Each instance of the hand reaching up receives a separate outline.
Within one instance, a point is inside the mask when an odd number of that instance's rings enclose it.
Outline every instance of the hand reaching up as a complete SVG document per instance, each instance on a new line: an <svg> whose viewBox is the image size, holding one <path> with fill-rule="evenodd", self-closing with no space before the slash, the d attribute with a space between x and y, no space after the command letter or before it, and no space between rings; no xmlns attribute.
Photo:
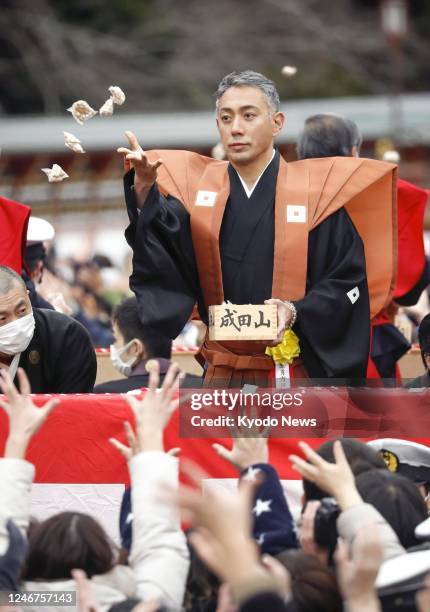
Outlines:
<svg viewBox="0 0 430 612"><path fill-rule="evenodd" d="M137 453L144 451L163 451L163 432L179 403L179 399L173 397L179 390L180 383L185 376L176 363L171 365L164 379L161 389L158 389L159 381L159 364L155 359L150 367L149 386L143 399L139 400L132 396L127 396L126 400L132 409L136 419L136 435L129 423L125 423L126 435L130 446L128 447L112 437L109 441L124 455L127 460Z"/></svg>
<svg viewBox="0 0 430 612"><path fill-rule="evenodd" d="M308 460L308 462L296 455L290 455L289 458L293 465L293 469L297 470L306 479L314 483L321 489L336 499L342 511L343 511L356 504L362 503L362 499L357 491L353 474L346 458L340 440L335 440L333 448L335 463L331 463L326 461L315 452L309 445L304 442L299 442L299 446Z"/></svg>
<svg viewBox="0 0 430 612"><path fill-rule="evenodd" d="M259 463L267 463L269 455L268 452L268 438L264 436L252 438L247 437L243 438L239 437L233 438L233 446L231 450L217 443L211 445L217 454L228 462L239 471L243 471L250 466Z"/></svg>
<svg viewBox="0 0 430 612"><path fill-rule="evenodd" d="M348 610L352 612L365 610L369 612L378 612L380 608L379 602L375 589L375 581L383 559L383 548L379 536L377 525L368 525L358 532L350 552L346 543L340 540L335 555L338 582L341 593L346 602Z"/></svg>
<svg viewBox="0 0 430 612"><path fill-rule="evenodd" d="M237 601L246 593L268 590L280 591L279 582L259 562L257 548L251 536L251 510L255 484L248 481L243 482L237 491L230 493L208 490L203 497L200 490L201 481L209 477L195 464L186 461L181 468L195 488L182 486L179 495L179 504L185 521L195 528L188 538L203 562L218 576L220 580L229 584Z"/></svg>

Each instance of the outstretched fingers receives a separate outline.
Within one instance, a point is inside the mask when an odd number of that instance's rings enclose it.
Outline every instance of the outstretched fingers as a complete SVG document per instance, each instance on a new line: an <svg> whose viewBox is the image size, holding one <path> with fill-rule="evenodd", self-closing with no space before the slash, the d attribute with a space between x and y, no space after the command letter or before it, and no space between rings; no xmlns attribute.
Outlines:
<svg viewBox="0 0 430 612"><path fill-rule="evenodd" d="M132 455L132 453L131 449L121 442L115 438L109 438L108 442L117 449L123 456L127 461L129 461Z"/></svg>
<svg viewBox="0 0 430 612"><path fill-rule="evenodd" d="M53 410L60 404L60 400L58 398L54 398L50 400L39 410L43 410L44 419L46 419Z"/></svg>
<svg viewBox="0 0 430 612"><path fill-rule="evenodd" d="M155 392L159 385L159 362L155 359L150 359L146 364L146 369L149 373L148 391L152 394Z"/></svg>
<svg viewBox="0 0 430 612"><path fill-rule="evenodd" d="M129 143L131 151L138 151L142 150L142 148L139 143L135 134L131 131L126 131L125 134Z"/></svg>
<svg viewBox="0 0 430 612"><path fill-rule="evenodd" d="M14 384L12 379L8 371L3 368L0 372L0 388L4 395L6 395L10 403L12 403L18 399L19 399L20 395Z"/></svg>
<svg viewBox="0 0 430 612"><path fill-rule="evenodd" d="M18 368L17 373L20 389L22 395L27 395L31 393L31 388L29 380L23 368Z"/></svg>

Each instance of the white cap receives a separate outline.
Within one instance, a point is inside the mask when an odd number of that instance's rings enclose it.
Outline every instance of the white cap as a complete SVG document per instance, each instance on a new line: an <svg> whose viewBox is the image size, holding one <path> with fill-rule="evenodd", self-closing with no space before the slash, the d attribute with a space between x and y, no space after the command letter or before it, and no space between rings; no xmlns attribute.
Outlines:
<svg viewBox="0 0 430 612"><path fill-rule="evenodd" d="M430 447L408 440L392 438L386 438L382 439L375 439L366 443L375 450L380 452L387 451L395 454L399 464L407 464L416 467L425 467L430 468ZM396 468L390 471L398 471Z"/></svg>
<svg viewBox="0 0 430 612"><path fill-rule="evenodd" d="M35 244L41 242L48 241L53 239L55 235L55 230L52 224L45 220L41 218L31 216L29 220L27 232L27 245Z"/></svg>
<svg viewBox="0 0 430 612"><path fill-rule="evenodd" d="M381 589L403 583L416 577L422 574L426 574L430 572L430 550L423 550L406 553L384 561L379 571L375 585L377 589Z"/></svg>

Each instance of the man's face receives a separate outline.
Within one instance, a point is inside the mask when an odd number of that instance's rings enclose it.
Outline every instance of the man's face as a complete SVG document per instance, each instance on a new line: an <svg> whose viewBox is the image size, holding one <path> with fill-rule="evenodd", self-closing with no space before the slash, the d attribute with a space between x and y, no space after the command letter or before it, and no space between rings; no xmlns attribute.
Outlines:
<svg viewBox="0 0 430 612"><path fill-rule="evenodd" d="M228 158L233 163L240 165L246 165L253 162L273 148L273 138L282 129L284 118L283 113L273 113L263 92L255 87L242 86L229 88L218 101L217 124L220 133L220 137Z"/></svg>
<svg viewBox="0 0 430 612"><path fill-rule="evenodd" d="M121 358L124 362L133 357L137 358L140 360L144 358L144 350L142 344L137 338L126 351L121 355ZM114 346L119 350L123 348L127 343L116 321L113 321L112 325L112 329L114 337Z"/></svg>
<svg viewBox="0 0 430 612"><path fill-rule="evenodd" d="M11 290L7 293L3 295L0 295L0 326L10 323L31 313L32 309L27 290L20 284L20 283L15 282Z"/></svg>
<svg viewBox="0 0 430 612"><path fill-rule="evenodd" d="M125 346L126 342L122 333L116 321L115 320L112 324L112 329L114 337L114 345L118 350Z"/></svg>

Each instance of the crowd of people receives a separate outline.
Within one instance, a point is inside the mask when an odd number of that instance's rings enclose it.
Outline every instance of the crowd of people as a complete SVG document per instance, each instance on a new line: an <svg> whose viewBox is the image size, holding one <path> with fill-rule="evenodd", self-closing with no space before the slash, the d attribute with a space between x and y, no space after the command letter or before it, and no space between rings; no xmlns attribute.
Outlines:
<svg viewBox="0 0 430 612"><path fill-rule="evenodd" d="M393 324L392 312L398 304L413 305L429 281L424 249L418 244L411 269L396 268L397 221L394 192L401 193L392 164L359 158L361 140L357 125L334 115L314 115L306 122L298 147L299 162L288 164L272 146L285 121L274 84L262 75L249 71L227 75L216 90L217 123L229 164L182 151L144 152L134 134L127 132L128 146L118 149L126 164L125 195L130 224L124 234L133 252L130 281L132 297L121 279L105 287L113 265L106 256L96 256L85 262L59 262L43 248L47 235L29 235L23 269L0 265L0 406L8 415L9 431L0 465L0 590L13 598L1 601L0 608L42 610L48 607L67 610L72 605L81 612L183 610L194 612L313 612L401 610L430 611L430 521L428 515L430 476L430 448L413 442L381 439L370 444L350 438L327 441L314 451L305 441L299 443L300 453L285 458L303 481L301 515L294 516L277 472L271 462L267 433L253 430L251 437L238 430L228 446L217 443L212 450L237 470L238 487L230 492L201 488L208 476L199 465L178 459L178 449L165 449L162 434L179 404L178 387L265 385L284 387L300 377L359 383L372 371L382 378L397 378L397 361L410 346ZM131 485L124 495L119 521L121 548L113 544L96 518L79 512L61 512L39 522L31 518L31 487L36 473L26 454L32 438L61 401L61 396L36 407L30 393L123 393L148 387L142 399L126 395L135 423L125 423L128 445L116 439L109 440L127 462ZM272 304L277 311L278 330L274 341L214 341L207 332L198 355L204 367L204 382L171 363L172 341L196 315L207 325L209 306L226 301L236 304ZM97 385L95 347L110 347L111 362L123 378ZM429 314L421 322L419 338L426 371L430 363ZM430 387L428 373L415 384ZM295 349L289 357L282 351L293 344ZM409 246L417 236L406 232Z"/></svg>
<svg viewBox="0 0 430 612"><path fill-rule="evenodd" d="M121 549L113 544L95 517L75 512L62 512L40 522L31 520L31 485L34 479L34 466L26 460L26 451L33 435L40 429L62 399L51 398L42 408L34 406L28 379L22 368L17 373L21 391L17 390L9 373L3 369L0 375L1 403L9 418L9 432L0 466L0 481L2 490L0 544L0 590L12 594L30 610L46 609L36 593L51 594L54 609L68 609L60 597L77 597L76 609L86 612L133 610L138 611L177 610L231 612L265 610L307 612L402 610L430 611L430 555L427 499L429 482L417 482L430 467L430 449L404 442L405 452L397 451L403 468L409 468L408 477L389 470L382 454L369 445L354 439L330 440L314 451L305 441L298 444L302 454L287 458L303 479L302 514L295 522L276 470L271 464L267 436L236 437L230 448L217 444L214 450L237 470L239 481L237 491L200 490L206 475L196 463L184 462L163 446L163 432L178 404L176 390L184 374L173 364L160 384L158 366L151 368L148 390L143 399L127 398L135 417L135 429L128 424L128 446L115 439L110 440L128 463L131 485L121 512ZM415 460L420 454L428 464L420 467Z"/></svg>

